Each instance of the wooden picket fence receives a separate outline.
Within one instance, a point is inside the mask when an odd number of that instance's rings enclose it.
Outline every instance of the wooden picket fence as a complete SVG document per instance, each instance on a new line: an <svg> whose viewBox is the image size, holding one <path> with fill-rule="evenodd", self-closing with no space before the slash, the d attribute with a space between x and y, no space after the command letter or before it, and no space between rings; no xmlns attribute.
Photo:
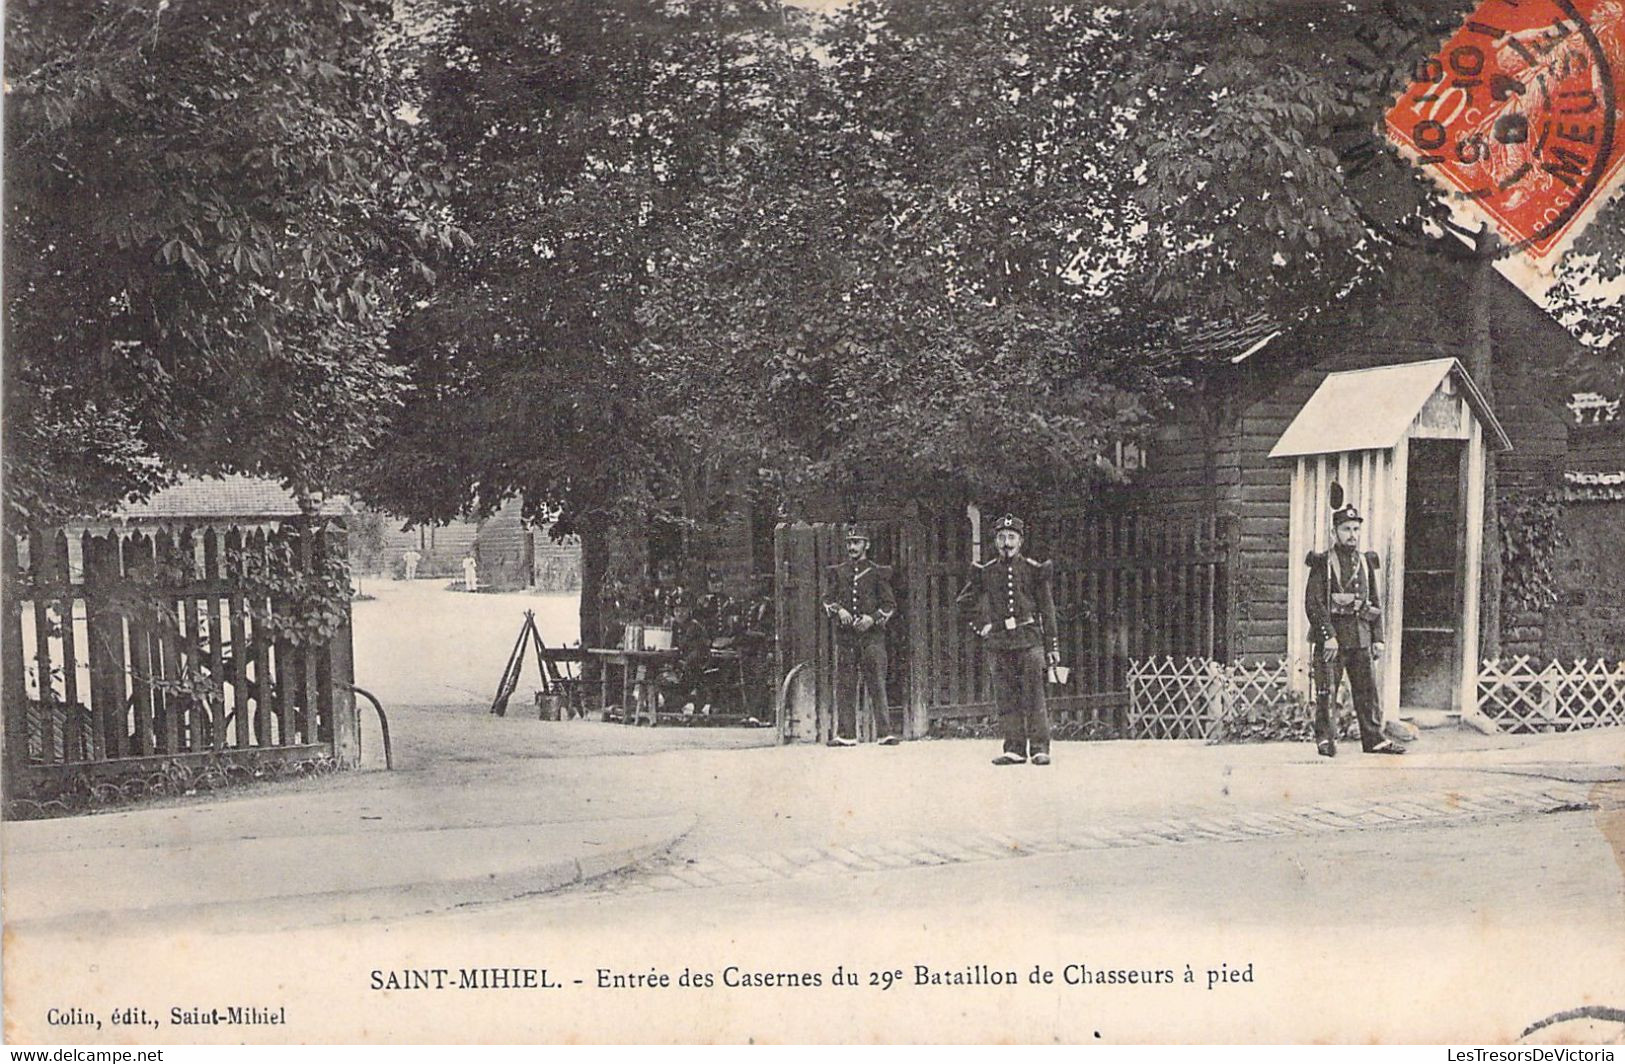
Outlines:
<svg viewBox="0 0 1625 1064"><path fill-rule="evenodd" d="M336 529L284 528L124 529L3 536L6 593L2 655L8 797L31 797L59 792L79 778L106 780L179 768L330 760L352 764L357 755L352 653L348 616L325 645L298 645L274 622L289 609L245 576L258 558L262 567L290 558L297 578L313 574L344 543Z"/></svg>
<svg viewBox="0 0 1625 1064"><path fill-rule="evenodd" d="M1614 662L1581 660L1565 665L1555 661L1538 668L1527 656L1517 656L1509 662L1488 659L1481 664L1478 682L1478 702L1480 711L1504 730L1515 733L1556 732L1625 725L1625 659Z"/></svg>
<svg viewBox="0 0 1625 1064"><path fill-rule="evenodd" d="M1127 733L1132 738L1167 739L1214 739L1226 725L1240 718L1253 718L1266 713L1291 713L1297 711L1298 701L1291 691L1292 667L1287 660L1226 665L1208 658L1161 658L1137 659L1129 663Z"/></svg>

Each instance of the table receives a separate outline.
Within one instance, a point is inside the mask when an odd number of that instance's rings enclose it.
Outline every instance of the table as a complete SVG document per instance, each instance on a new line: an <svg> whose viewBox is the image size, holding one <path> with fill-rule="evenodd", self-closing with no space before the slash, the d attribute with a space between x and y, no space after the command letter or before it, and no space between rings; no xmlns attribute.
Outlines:
<svg viewBox="0 0 1625 1064"><path fill-rule="evenodd" d="M621 680L621 704L624 713L623 723L632 724L646 721L651 726L657 725L660 717L661 681L663 674L685 656L683 650L629 650L617 648L589 648L583 653L600 662L600 708L605 712L610 704L610 668L619 669ZM745 705L744 681L742 656L738 650L712 648L707 654L712 661L734 663L739 670L737 681L742 711ZM683 715L667 711L667 717Z"/></svg>
<svg viewBox="0 0 1625 1064"><path fill-rule="evenodd" d="M630 650L618 648L588 648L585 652L600 663L601 710L607 720L607 708L610 704L610 668L618 668L621 674L623 723L634 724L646 718L650 726L658 724L660 691L660 675L664 667L677 661L681 655L678 650Z"/></svg>

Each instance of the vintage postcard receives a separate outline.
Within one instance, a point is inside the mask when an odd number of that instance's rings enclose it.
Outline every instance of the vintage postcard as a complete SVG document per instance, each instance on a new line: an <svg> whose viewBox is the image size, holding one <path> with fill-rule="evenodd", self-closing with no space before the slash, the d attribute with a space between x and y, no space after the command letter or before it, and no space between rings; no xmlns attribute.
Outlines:
<svg viewBox="0 0 1625 1064"><path fill-rule="evenodd" d="M1625 236L1620 211L1625 14L1617 0L1070 3L1030 0L15 0L5 4L3 701L3 1020L10 1046L75 1047L241 1044L926 1043L1561 1044L1574 1060L1609 1060L1625 1036Z"/></svg>

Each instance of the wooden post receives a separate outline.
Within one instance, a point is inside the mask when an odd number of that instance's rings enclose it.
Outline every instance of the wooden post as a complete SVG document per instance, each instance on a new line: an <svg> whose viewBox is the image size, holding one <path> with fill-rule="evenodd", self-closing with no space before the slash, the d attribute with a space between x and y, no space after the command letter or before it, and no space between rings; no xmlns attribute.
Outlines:
<svg viewBox="0 0 1625 1064"><path fill-rule="evenodd" d="M359 722L354 691L354 658L350 607L347 602L344 612L344 620L334 635L328 649L331 725L333 756L341 765L356 766L360 760ZM342 525L322 538L321 551L335 550L347 553L347 529Z"/></svg>
<svg viewBox="0 0 1625 1064"><path fill-rule="evenodd" d="M58 531L53 538L54 567L53 580L60 595L59 618L63 662L65 717L64 761L71 762L86 759L88 745L80 704L77 673L78 665L75 624L75 591L72 581L70 552L66 532Z"/></svg>
<svg viewBox="0 0 1625 1064"><path fill-rule="evenodd" d="M20 572L17 540L10 530L0 530L0 551L3 555L4 574L0 576L5 592L0 632L0 671L4 677L4 756L3 799L8 802L16 794L19 769L27 761L26 738L27 699L24 678L24 647L19 600L17 594Z"/></svg>
<svg viewBox="0 0 1625 1064"><path fill-rule="evenodd" d="M254 745L268 747L274 745L273 720L276 710L276 690L281 675L273 675L271 662L272 642L266 627L259 618L254 617L252 638L255 649L255 678L256 684ZM248 557L265 558L268 540L264 531L256 531L244 539L244 551L243 562L246 569ZM252 605L255 610L268 610L268 602L256 598Z"/></svg>
<svg viewBox="0 0 1625 1064"><path fill-rule="evenodd" d="M226 696L224 661L225 623L225 605L222 595L220 556L221 533L217 529L209 528L204 533L204 583L206 587L205 610L208 632L208 659L211 678L219 693L218 703L213 709L211 748L218 752L225 747L227 726L231 711Z"/></svg>
<svg viewBox="0 0 1625 1064"><path fill-rule="evenodd" d="M155 644L154 659L155 668L161 665L163 678L173 681L179 678L179 663L177 645L180 636L179 613L179 601L166 593L160 605L161 612L160 621L152 633ZM164 691L161 698L155 694L155 705L162 705L164 753L174 754L182 751L181 716L185 708L183 696L178 692ZM169 533L160 531L156 540L156 556L160 563L173 564L177 555Z"/></svg>
<svg viewBox="0 0 1625 1064"><path fill-rule="evenodd" d="M129 617L129 647L131 692L134 705L128 752L133 755L154 754L153 705L151 642L142 609L138 607ZM126 583L143 582L151 573L149 541L137 532L122 540L120 544Z"/></svg>
<svg viewBox="0 0 1625 1064"><path fill-rule="evenodd" d="M1464 563L1462 597L1463 614L1458 643L1460 647L1457 701L1458 710L1464 717L1480 715L1477 699L1477 678L1480 659L1479 653L1483 539L1485 530L1487 453L1482 428L1477 416L1469 416L1469 437L1466 444L1467 458L1465 495L1462 501L1466 526L1463 541Z"/></svg>
<svg viewBox="0 0 1625 1064"><path fill-rule="evenodd" d="M1387 641L1379 682L1379 712L1383 720L1398 719L1400 711L1400 684L1403 665L1403 627L1405 580L1406 527L1408 510L1409 439L1402 436L1393 449L1390 470L1390 503L1392 515L1391 542L1391 556L1383 560L1389 571L1388 587L1391 598L1383 604Z"/></svg>
<svg viewBox="0 0 1625 1064"><path fill-rule="evenodd" d="M908 626L907 673L903 730L905 739L925 738L929 730L926 688L929 681L927 662L929 651L928 628L930 622L928 599L930 577L924 549L924 532L919 518L906 518L902 520L900 549L903 572L907 581L906 604Z"/></svg>
<svg viewBox="0 0 1625 1064"><path fill-rule="evenodd" d="M52 679L53 665L50 644L50 625L48 601L49 587L53 583L44 535L36 530L29 534L29 565L33 579L32 601L35 639L35 656L39 693L40 759L46 763L55 763L55 708L56 696Z"/></svg>
<svg viewBox="0 0 1625 1064"><path fill-rule="evenodd" d="M302 735L306 743L319 742L322 735L321 707L322 695L317 659L322 655L322 648L308 645L301 649L301 682L303 717ZM296 563L302 573L308 576L315 571L317 562L315 539L318 534L313 522L305 521L296 533L297 550Z"/></svg>

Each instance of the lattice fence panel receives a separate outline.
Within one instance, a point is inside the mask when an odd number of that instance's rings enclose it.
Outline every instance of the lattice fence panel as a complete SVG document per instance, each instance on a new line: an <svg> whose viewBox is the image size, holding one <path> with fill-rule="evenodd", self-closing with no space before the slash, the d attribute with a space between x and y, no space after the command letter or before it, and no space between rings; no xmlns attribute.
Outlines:
<svg viewBox="0 0 1625 1064"><path fill-rule="evenodd" d="M1180 661L1165 657L1130 661L1128 675L1130 697L1128 732L1131 738L1178 739L1205 738L1222 715L1223 688L1222 667L1205 658L1187 658Z"/></svg>
<svg viewBox="0 0 1625 1064"><path fill-rule="evenodd" d="M1292 713L1300 704L1291 691L1292 664L1284 658L1269 662L1233 665L1224 670L1226 685L1225 720L1240 716L1256 720L1260 715Z"/></svg>
<svg viewBox="0 0 1625 1064"><path fill-rule="evenodd" d="M1226 665L1206 659L1153 658L1131 661L1128 676L1130 703L1127 734L1134 738L1173 739L1214 739L1231 723L1240 720L1256 721L1263 717L1290 717L1308 712L1291 690L1292 663L1281 659L1259 663Z"/></svg>
<svg viewBox="0 0 1625 1064"><path fill-rule="evenodd" d="M1625 725L1625 661L1577 661L1567 665L1553 661L1538 669L1527 656L1520 655L1507 662L1486 659L1479 673L1478 700L1479 711L1506 731L1517 733L1556 732Z"/></svg>

